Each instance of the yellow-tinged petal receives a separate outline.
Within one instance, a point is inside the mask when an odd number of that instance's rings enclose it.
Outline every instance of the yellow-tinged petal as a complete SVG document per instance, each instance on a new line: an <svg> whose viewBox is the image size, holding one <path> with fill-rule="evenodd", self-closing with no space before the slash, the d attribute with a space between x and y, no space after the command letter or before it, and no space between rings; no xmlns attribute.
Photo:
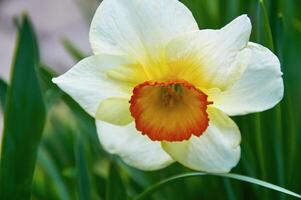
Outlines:
<svg viewBox="0 0 301 200"><path fill-rule="evenodd" d="M106 71L107 77L116 82L116 84L118 84L125 86L129 88L129 92L132 92L133 87L142 82L143 82L148 79L147 75L140 64L134 64L130 65L126 65L110 69Z"/></svg>
<svg viewBox="0 0 301 200"><path fill-rule="evenodd" d="M100 102L104 99L111 97L120 97L129 99L130 91L122 87L122 85L117 83L108 77L107 72L109 70L111 70L117 67L131 65L132 61L120 56L106 55L99 55L97 56L92 56L84 59L78 63L66 73L58 77L53 79L53 82L57 84L61 89L67 93L83 107L90 115L95 116L98 107Z"/></svg>
<svg viewBox="0 0 301 200"><path fill-rule="evenodd" d="M239 80L229 89L223 92L210 94L210 99L214 99L214 106L217 107L230 115L241 115L249 113L264 111L274 106L282 99L284 90L281 68L280 67L280 63L276 55L275 55L268 49L258 44L253 43L249 43L247 49L251 54L245 54L238 58L240 60L245 60L247 67Z"/></svg>
<svg viewBox="0 0 301 200"><path fill-rule="evenodd" d="M198 30L198 26L189 9L185 7L182 3L176 0L104 0L100 5L95 14L90 29L90 42L94 53L97 54L103 53L129 55L138 60L145 65L151 65L160 61L165 54L164 50L167 43L172 39L182 33L194 30Z"/></svg>
<svg viewBox="0 0 301 200"><path fill-rule="evenodd" d="M192 136L189 141L179 142L162 142L162 146L165 151L175 160L187 167L196 170L208 172L217 172L215 173L229 172L238 162L240 158L240 143L241 139L240 132L236 124L226 115L221 111L213 107L209 107L208 110L210 120L209 122L209 126L203 135L199 137Z"/></svg>
<svg viewBox="0 0 301 200"><path fill-rule="evenodd" d="M191 32L180 36L169 43L167 47L167 58L169 67L166 71L166 74L162 74L163 77L172 77L178 79L182 79L187 81L198 87L207 89L212 88L219 88L223 90L230 86L238 79L239 79L245 67L236 62L236 59L242 49L245 48L248 42L251 31L251 24L249 19L246 15L242 15L231 22L223 28L219 30L203 30Z"/></svg>
<svg viewBox="0 0 301 200"><path fill-rule="evenodd" d="M126 125L133 121L133 119L129 110L129 99L125 98L108 98L102 101L101 101L99 106L97 110L95 118L112 124L119 125Z"/></svg>
<svg viewBox="0 0 301 200"><path fill-rule="evenodd" d="M163 168L169 165L174 162L172 158L161 148L160 142L156 142L152 141L147 137L141 135L135 128L135 124L131 123L126 126L117 126L101 121L96 120L96 123L98 135L101 143L104 149L110 153L119 155L128 165L135 167L142 170L155 170Z"/></svg>

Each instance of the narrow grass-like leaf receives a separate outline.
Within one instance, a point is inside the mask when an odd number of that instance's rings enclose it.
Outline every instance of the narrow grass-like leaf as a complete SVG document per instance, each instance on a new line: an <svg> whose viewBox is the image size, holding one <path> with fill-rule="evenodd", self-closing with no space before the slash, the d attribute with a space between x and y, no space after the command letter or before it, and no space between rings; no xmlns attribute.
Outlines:
<svg viewBox="0 0 301 200"><path fill-rule="evenodd" d="M62 43L65 49L74 60L78 61L86 57L87 57L82 51L78 49L78 47L74 46L76 45L72 43L69 39L65 38L63 38L62 41Z"/></svg>
<svg viewBox="0 0 301 200"><path fill-rule="evenodd" d="M266 168L265 159L264 152L265 154L263 140L262 138L263 136L262 130L261 115L258 113L257 112L254 116L254 131L256 142L257 153L258 159L259 168L261 173L261 176L265 181L266 177Z"/></svg>
<svg viewBox="0 0 301 200"><path fill-rule="evenodd" d="M0 178L0 200L29 200L31 195L31 186L38 148L42 134L45 120L45 108L38 80L36 73L36 69L38 64L37 42L31 25L28 18L24 15L18 37L17 44L16 53L14 58L11 81L11 85L8 90L4 120L4 132L2 144Z"/></svg>
<svg viewBox="0 0 301 200"><path fill-rule="evenodd" d="M93 144L94 151L99 153L100 149L100 145L96 131L95 122L93 118L87 113L86 113L82 107L67 94L62 91L52 82L52 78L56 76L55 73L50 70L45 66L41 66L40 73L43 78L43 81L52 92L61 95L62 100L67 104L70 109L75 115L78 122L79 127L81 128L83 132L87 132L87 136L89 136L90 140Z"/></svg>
<svg viewBox="0 0 301 200"><path fill-rule="evenodd" d="M139 170L134 168L127 165L123 162L121 160L117 160L118 166L130 176L133 181L141 187L143 188L147 187L151 185L151 181L147 179L147 178L143 172Z"/></svg>
<svg viewBox="0 0 301 200"><path fill-rule="evenodd" d="M60 175L59 170L55 165L55 164L44 149L41 149L40 153L39 151L38 161L39 163L43 168L49 177L50 177L54 184L53 184L58 195L60 199L61 200L68 200L70 199L67 188L64 183Z"/></svg>
<svg viewBox="0 0 301 200"><path fill-rule="evenodd" d="M5 108L5 103L6 97L8 86L6 82L2 79L0 79L0 106L3 112Z"/></svg>
<svg viewBox="0 0 301 200"><path fill-rule="evenodd" d="M51 75L54 73L44 65L40 65L39 69L39 73L41 81L41 84L44 95L46 106L48 110L60 99L63 94L63 92L54 84L53 84L51 80L53 76Z"/></svg>
<svg viewBox="0 0 301 200"><path fill-rule="evenodd" d="M86 154L84 140L81 136L82 135L78 134L77 141L75 145L75 152L77 177L79 190L79 199L82 200L87 200L92 199L91 196L91 180L88 167L87 164L87 162L85 154Z"/></svg>
<svg viewBox="0 0 301 200"><path fill-rule="evenodd" d="M233 186L232 188L230 181L227 179L226 179L222 182L224 182L224 186L226 190L227 195L227 199L231 200L235 200L235 194L233 190Z"/></svg>
<svg viewBox="0 0 301 200"><path fill-rule="evenodd" d="M273 51L274 49L273 38L271 28L267 11L264 0L259 0L258 5L257 25L257 38L258 42L262 44L267 47Z"/></svg>
<svg viewBox="0 0 301 200"><path fill-rule="evenodd" d="M94 152L96 155L100 155L100 146L99 141L97 137L94 119L90 116L69 96L61 90L51 81L55 74L54 72L47 68L44 64L40 69L39 73L40 72L44 86L46 89L46 94L50 94L50 100L53 96L56 101L56 97L60 97L67 105L74 114L78 127L77 133L81 135L79 141L76 142L74 150L75 150L76 165L78 176L77 184L79 188L77 188L78 193L81 199L95 199L97 195L97 191L93 189L95 189L95 183L96 178L92 177L92 169L88 169L88 163L89 159L85 156L91 156ZM88 148L89 146L82 143L85 140L93 149ZM87 153L81 152L85 150L89 151ZM46 101L49 102L49 97ZM104 185L100 186L104 188Z"/></svg>
<svg viewBox="0 0 301 200"><path fill-rule="evenodd" d="M108 180L106 195L106 200L125 200L127 199L127 195L124 184L121 178L120 173L117 168L115 164L116 163L112 163L110 167L109 175Z"/></svg>
<svg viewBox="0 0 301 200"><path fill-rule="evenodd" d="M185 178L191 177L202 176L216 176L226 178L236 179L237 180L250 183L264 187L273 190L286 194L299 198L301 198L301 195L298 194L278 186L267 182L263 181L250 177L237 174L230 174L232 173L226 174L220 174L208 173L197 172L193 173L187 173L174 176L163 180L155 184L144 191L134 198L134 200L140 200L148 198L158 189L161 188L164 184L171 183L171 182Z"/></svg>

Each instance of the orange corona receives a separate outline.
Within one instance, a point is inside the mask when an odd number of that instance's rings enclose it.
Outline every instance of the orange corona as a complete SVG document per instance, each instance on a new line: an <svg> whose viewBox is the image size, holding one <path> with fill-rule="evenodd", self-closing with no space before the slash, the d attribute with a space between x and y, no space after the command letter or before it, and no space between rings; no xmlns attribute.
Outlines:
<svg viewBox="0 0 301 200"><path fill-rule="evenodd" d="M188 140L192 135L199 136L207 129L209 122L207 111L207 106L212 103L207 101L207 95L188 82L186 81L176 81L168 81L164 82L156 81L147 81L136 86L133 91L133 94L130 101L130 108L131 114L135 121L137 130L146 135L153 141L179 141Z"/></svg>

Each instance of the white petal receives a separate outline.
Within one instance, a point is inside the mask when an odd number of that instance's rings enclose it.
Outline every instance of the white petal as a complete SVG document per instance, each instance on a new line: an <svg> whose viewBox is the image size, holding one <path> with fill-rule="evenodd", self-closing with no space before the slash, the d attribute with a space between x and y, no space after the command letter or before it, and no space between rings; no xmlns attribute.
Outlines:
<svg viewBox="0 0 301 200"><path fill-rule="evenodd" d="M162 145L164 150L171 155L172 158L187 167L196 170L208 172L213 172L217 173L228 172L237 164L240 158L240 145L241 138L239 129L233 121L221 111L212 107L208 107L209 119L209 126L205 132L202 136L198 137L193 136L190 140L183 142L163 142Z"/></svg>
<svg viewBox="0 0 301 200"><path fill-rule="evenodd" d="M170 43L167 48L167 56L170 63L182 63L182 71L178 72L178 78L186 79L202 88L216 88L225 89L239 78L245 67L235 62L238 55L243 48L247 45L251 31L251 24L249 19L246 15L242 15L234 20L223 28L219 30L204 30L196 31L180 36L172 41Z"/></svg>
<svg viewBox="0 0 301 200"><path fill-rule="evenodd" d="M101 100L105 99L109 97L122 97L129 98L130 94L125 91L127 90L122 90L118 84L112 82L107 76L106 71L112 68L119 67L119 66L128 65L130 61L122 57L116 56L102 55L89 57L84 59L78 63L66 73L58 77L53 79L53 82L57 84L60 88L68 94L75 100L90 114L94 116Z"/></svg>
<svg viewBox="0 0 301 200"><path fill-rule="evenodd" d="M130 99L124 98L109 98L100 102L95 118L112 124L119 125L126 125L133 121L129 108L130 107L129 100Z"/></svg>
<svg viewBox="0 0 301 200"><path fill-rule="evenodd" d="M276 55L275 55L268 49L258 44L253 43L249 43L247 50L250 52L250 56L245 56L238 58L248 63L247 67L240 79L228 90L221 93L217 93L210 97L214 102L214 106L217 107L230 115L241 115L254 112L258 112L266 110L274 106L282 99L284 90L281 68L280 67L280 63Z"/></svg>
<svg viewBox="0 0 301 200"><path fill-rule="evenodd" d="M120 156L123 160L125 162L129 165L142 170L155 170L163 168L167 166L173 162L171 158L161 147L160 142L151 141L148 137L144 136L136 130L134 122L126 126L117 126L101 121L96 121L98 135L101 143L105 150L112 154L116 154Z"/></svg>
<svg viewBox="0 0 301 200"><path fill-rule="evenodd" d="M193 30L198 30L198 27L190 11L183 4L176 0L104 0L100 5L96 12L91 25L90 34L90 43L95 54L103 53L116 54L123 54L130 55L143 63L145 59L151 58L156 59L164 54L163 49L168 42L173 38L182 33Z"/></svg>

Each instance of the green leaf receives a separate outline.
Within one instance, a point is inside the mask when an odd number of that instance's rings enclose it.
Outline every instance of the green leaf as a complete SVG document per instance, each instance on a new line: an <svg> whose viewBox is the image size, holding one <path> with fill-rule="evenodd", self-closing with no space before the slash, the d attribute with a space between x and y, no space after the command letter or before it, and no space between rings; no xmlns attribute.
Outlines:
<svg viewBox="0 0 301 200"><path fill-rule="evenodd" d="M71 111L75 114L76 118L78 121L78 126L83 130L81 131L87 132L87 134L90 138L93 143L93 147L95 147L95 152L99 152L100 148L99 150L100 145L96 131L95 122L93 118L87 113L85 111L82 107L67 94L65 93L57 87L57 85L52 82L52 78L56 76L55 73L50 70L45 66L41 66L40 71L41 76L44 84L47 89L48 87L48 91L51 91L51 94L56 94L53 96L61 96L62 100L67 104Z"/></svg>
<svg viewBox="0 0 301 200"><path fill-rule="evenodd" d="M72 43L69 39L65 38L63 38L62 41L62 43L65 49L74 60L79 61L86 57L87 57L82 51L78 49L78 47L74 46L76 45Z"/></svg>
<svg viewBox="0 0 301 200"><path fill-rule="evenodd" d="M2 79L0 79L0 105L3 111L4 111L5 107L6 96L8 87L7 83Z"/></svg>
<svg viewBox="0 0 301 200"><path fill-rule="evenodd" d="M106 200L116 200L127 199L127 195L124 184L122 180L118 170L115 164L113 162L110 167L109 175L108 180L106 195Z"/></svg>
<svg viewBox="0 0 301 200"><path fill-rule="evenodd" d="M0 200L29 200L31 195L31 185L37 156L38 146L40 142L43 130L45 119L45 108L36 72L38 62L37 41L30 22L28 18L24 15L18 36L16 52L12 68L12 72L11 85L8 90L6 101L6 106L4 118L4 132L2 144L0 178Z"/></svg>
<svg viewBox="0 0 301 200"><path fill-rule="evenodd" d="M67 188L63 181L61 176L59 170L51 158L44 149L41 149L40 153L39 151L38 160L39 164L40 164L51 179L51 181L53 181L55 189L57 192L60 199L61 200L70 200L70 199Z"/></svg>
<svg viewBox="0 0 301 200"><path fill-rule="evenodd" d="M79 191L79 199L82 200L87 200L92 199L91 196L91 180L88 167L87 164L86 154L86 150L85 146L84 139L80 134L78 134L77 141L75 145L75 155L76 161L77 175Z"/></svg>
<svg viewBox="0 0 301 200"><path fill-rule="evenodd" d="M268 15L267 10L265 5L264 0L258 0L257 22L257 41L261 44L267 47L273 51L274 51L274 46L272 33Z"/></svg>
<svg viewBox="0 0 301 200"><path fill-rule="evenodd" d="M44 65L40 65L39 70L39 75L43 92L45 99L46 106L48 110L60 99L63 94L63 93L56 85L52 83L51 78L52 80L53 76L54 73Z"/></svg>
<svg viewBox="0 0 301 200"><path fill-rule="evenodd" d="M232 173L226 174L220 174L208 173L196 172L194 173L187 173L174 176L163 180L151 186L143 192L138 195L133 199L136 200L140 200L148 198L153 194L155 190L159 189L164 185L171 182L185 178L191 177L202 176L216 176L226 178L235 179L241 181L250 183L264 187L273 190L286 194L299 198L301 198L301 195L298 194L283 188L267 182L263 181L250 177L237 174L230 174Z"/></svg>
<svg viewBox="0 0 301 200"><path fill-rule="evenodd" d="M77 133L80 135L75 145L76 170L77 170L78 178L77 182L80 199L94 199L97 195L96 190L92 190L95 188L94 179L91 172L92 171L91 167L87 164L92 158L89 160L87 156L91 156L92 153L88 145L92 146L93 152L99 155L100 151L100 146L98 138L96 131L94 119L81 108L79 104L72 99L69 95L65 93L55 84L51 81L56 74L44 65L42 65L39 70L46 94L47 98L47 105L52 106L59 96L66 104L74 114L76 122L78 129ZM83 144L83 141L88 142ZM104 187L103 185L100 187Z"/></svg>

